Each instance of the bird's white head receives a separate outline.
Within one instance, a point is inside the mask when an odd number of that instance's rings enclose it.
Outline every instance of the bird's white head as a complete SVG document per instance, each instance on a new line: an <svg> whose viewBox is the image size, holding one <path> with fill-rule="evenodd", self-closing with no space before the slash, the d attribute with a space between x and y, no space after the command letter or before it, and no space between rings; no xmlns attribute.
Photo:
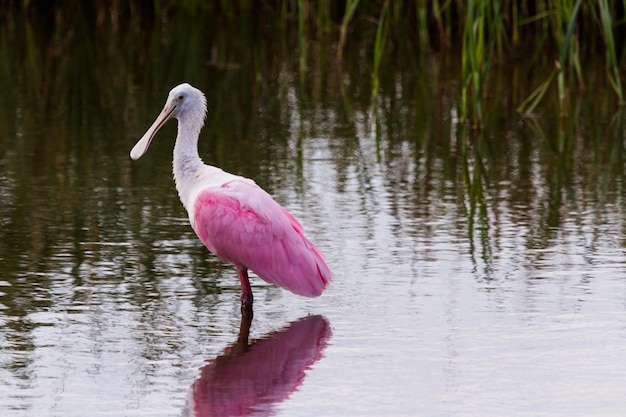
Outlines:
<svg viewBox="0 0 626 417"><path fill-rule="evenodd" d="M184 123L188 124L189 129L199 132L203 125L207 110L206 98L202 92L189 84L184 83L177 86L170 91L165 106L155 121L132 149L129 156L134 160L139 159L147 150L152 140L160 128L169 120L173 118L178 119L179 123Z"/></svg>

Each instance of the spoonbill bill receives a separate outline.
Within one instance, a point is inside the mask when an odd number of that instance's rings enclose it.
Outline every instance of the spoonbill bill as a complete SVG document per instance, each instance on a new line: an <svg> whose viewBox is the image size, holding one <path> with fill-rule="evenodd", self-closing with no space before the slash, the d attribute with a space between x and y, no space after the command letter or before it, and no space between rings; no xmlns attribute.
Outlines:
<svg viewBox="0 0 626 417"><path fill-rule="evenodd" d="M204 164L198 153L198 140L207 112L206 98L202 92L184 82L171 90L163 109L155 121L131 150L130 157L135 161L145 153L159 129L169 120L174 118L178 120L178 130L173 153L173 175L180 200L187 211L191 226L208 250L223 261L234 265L237 269L241 286L241 313L252 313L253 296L247 270L251 270L264 280L280 286L296 294L311 297L319 296L332 279L332 274L321 253L305 235L302 225L285 209L251 179L225 172L220 168Z"/></svg>

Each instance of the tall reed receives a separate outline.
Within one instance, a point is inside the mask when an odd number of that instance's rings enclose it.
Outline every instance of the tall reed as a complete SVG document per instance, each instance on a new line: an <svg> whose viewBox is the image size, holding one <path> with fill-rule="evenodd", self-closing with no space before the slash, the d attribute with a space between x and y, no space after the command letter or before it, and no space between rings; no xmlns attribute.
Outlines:
<svg viewBox="0 0 626 417"><path fill-rule="evenodd" d="M483 0L470 0L467 4L464 26L461 62L461 118L472 122L475 127L482 127L483 121L483 103L484 90L491 63L495 38L495 28L499 19L500 2L490 2Z"/></svg>
<svg viewBox="0 0 626 417"><path fill-rule="evenodd" d="M307 49L306 44L306 31L305 33L307 14L308 16L309 5L307 0L298 0L298 28L299 50L299 66L301 72L306 68L307 55L306 54Z"/></svg>
<svg viewBox="0 0 626 417"><path fill-rule="evenodd" d="M620 66L618 61L613 33L614 24L608 0L598 0L599 16L602 35L604 40L607 70L607 77L617 96L621 104L623 104L624 100L621 82L620 70Z"/></svg>
<svg viewBox="0 0 626 417"><path fill-rule="evenodd" d="M418 31L419 45L421 50L428 50L430 43L430 37L428 29L428 0L416 0L416 14L418 25Z"/></svg>
<svg viewBox="0 0 626 417"><path fill-rule="evenodd" d="M378 21L374 49L373 67L372 86L372 93L374 97L377 95L379 82L379 75L380 63L381 63L388 31L390 18L389 7L389 0L385 0L381 14Z"/></svg>
<svg viewBox="0 0 626 417"><path fill-rule="evenodd" d="M582 77L581 72L577 41L574 34L575 26L578 14L583 0L578 0L572 6L572 0L560 0L560 6L557 10L556 16L557 38L560 48L559 60L557 63L557 80L561 115L565 115L568 109L567 90L565 77L566 63L570 63L570 68L575 70L579 80L582 81ZM563 26L566 21L567 23L565 34L558 32L558 28Z"/></svg>
<svg viewBox="0 0 626 417"><path fill-rule="evenodd" d="M327 44L336 43L336 61L342 62L346 46L352 37L363 41L370 50L370 70L372 74L372 89L376 91L380 70L391 60L398 59L400 63L407 62L414 68L420 57L430 54L435 60L461 49L461 68L459 72L459 99L462 116L477 126L481 125L489 105L484 99L490 88L489 72L492 64L509 60L516 65L535 66L556 63L552 72L531 94L514 104L521 112L534 112L551 90L557 95L561 114L567 114L574 84L584 88L585 82L581 61L591 55L603 55L606 63L606 83L621 104L625 101L623 86L624 43L615 34L625 32L626 18L626 0L528 0L344 0L340 2L329 0L285 0L260 2L248 0L206 2L202 0L160 0L152 2L121 2L117 0L103 0L90 6L93 15L108 19L115 18L120 27L140 27L153 18L155 24L168 20L180 10L210 17L218 22L219 33L226 25L276 33L275 39L286 39L291 32L298 31L299 68L307 68L309 46L315 37L323 37ZM59 2L38 2L23 0L16 2L0 2L0 22L9 13L21 9L25 15L50 16L63 21L72 5L82 5L78 0L69 0L61 7ZM356 24L365 21L377 21L375 32L355 31ZM394 53L388 53L390 46Z"/></svg>
<svg viewBox="0 0 626 417"><path fill-rule="evenodd" d="M337 60L340 61L343 59L343 51L346 40L349 25L355 12L359 2L359 0L346 0L345 10L344 14L340 28L340 34L339 43L337 51Z"/></svg>
<svg viewBox="0 0 626 417"><path fill-rule="evenodd" d="M555 68L546 81L539 86L531 95L518 106L518 111L525 113L532 113L550 87L552 81L556 78L558 91L560 114L565 115L568 109L569 84L566 79L566 75L573 70L576 74L580 85L583 85L583 80L580 62L578 42L575 34L576 24L579 12L581 8L582 0L576 0L575 4L570 0L559 0L559 7L551 14L546 14L541 17L543 18L551 16L553 20L552 25L559 49L559 57L555 64Z"/></svg>

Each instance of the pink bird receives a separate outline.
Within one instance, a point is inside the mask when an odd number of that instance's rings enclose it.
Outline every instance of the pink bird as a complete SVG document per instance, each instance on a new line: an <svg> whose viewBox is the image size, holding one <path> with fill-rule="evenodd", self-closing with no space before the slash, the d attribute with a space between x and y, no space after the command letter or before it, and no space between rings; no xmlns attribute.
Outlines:
<svg viewBox="0 0 626 417"><path fill-rule="evenodd" d="M178 121L178 132L174 148L173 163L173 174L178 194L187 212L192 227L209 251L225 262L233 264L237 269L242 289L241 300L242 313L252 313L253 296L247 270L252 270L265 281L276 284L296 294L311 297L319 296L332 279L332 274L318 249L305 237L303 227L292 215L252 180L228 173L217 167L205 165L198 154L198 137L203 126L207 111L206 99L203 92L185 83L172 89L160 114L144 135L131 150L130 157L135 161L146 152L153 138L166 121L176 117Z"/></svg>

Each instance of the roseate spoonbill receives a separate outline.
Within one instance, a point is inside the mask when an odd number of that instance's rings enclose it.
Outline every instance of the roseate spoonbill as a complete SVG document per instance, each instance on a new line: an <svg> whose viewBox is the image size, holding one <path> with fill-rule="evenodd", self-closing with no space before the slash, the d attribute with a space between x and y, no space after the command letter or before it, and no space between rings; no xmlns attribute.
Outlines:
<svg viewBox="0 0 626 417"><path fill-rule="evenodd" d="M160 114L144 135L131 150L130 157L135 161L145 153L158 130L169 120L175 117L178 121L178 130L173 155L173 174L178 194L187 212L192 227L209 251L225 262L233 264L237 269L242 290L241 299L242 312L252 312L253 297L247 270L252 270L265 281L276 284L296 294L311 297L319 296L332 279L332 274L319 251L305 236L302 225L266 192L250 179L228 173L217 167L205 165L198 154L197 141L207 113L206 98L202 92L185 82L172 89Z"/></svg>

